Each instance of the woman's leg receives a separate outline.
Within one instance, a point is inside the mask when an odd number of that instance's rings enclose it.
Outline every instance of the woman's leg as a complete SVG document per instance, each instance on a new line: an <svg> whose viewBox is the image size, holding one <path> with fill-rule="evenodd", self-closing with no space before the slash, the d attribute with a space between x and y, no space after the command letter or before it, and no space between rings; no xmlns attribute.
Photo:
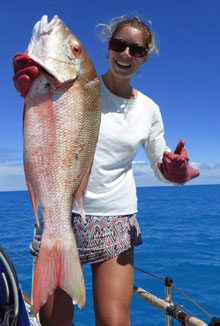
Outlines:
<svg viewBox="0 0 220 326"><path fill-rule="evenodd" d="M91 265L93 278L93 293L94 305L96 320L96 326L126 326L130 325L130 318L129 314L130 306L133 290L133 249L129 249L119 255L119 256L100 263L93 264Z"/></svg>
<svg viewBox="0 0 220 326"><path fill-rule="evenodd" d="M39 317L40 315L40 321L42 326L72 326L73 315L74 313L74 308L71 297L64 291L61 288L57 287L54 293L49 297L47 301L42 307L40 310Z"/></svg>

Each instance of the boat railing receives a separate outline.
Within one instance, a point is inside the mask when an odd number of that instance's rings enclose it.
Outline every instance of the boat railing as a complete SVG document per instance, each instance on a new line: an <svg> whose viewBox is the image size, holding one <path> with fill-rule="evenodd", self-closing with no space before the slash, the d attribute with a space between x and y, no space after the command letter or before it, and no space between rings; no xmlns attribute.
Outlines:
<svg viewBox="0 0 220 326"><path fill-rule="evenodd" d="M156 296L145 290L141 288L134 285L133 289L133 293L158 309L164 312L166 321L165 325L168 326L172 326L173 324L173 319L175 319L180 322L185 326L208 326L208 324L197 318L193 316L187 311L185 310L183 306L174 302L169 302Z"/></svg>

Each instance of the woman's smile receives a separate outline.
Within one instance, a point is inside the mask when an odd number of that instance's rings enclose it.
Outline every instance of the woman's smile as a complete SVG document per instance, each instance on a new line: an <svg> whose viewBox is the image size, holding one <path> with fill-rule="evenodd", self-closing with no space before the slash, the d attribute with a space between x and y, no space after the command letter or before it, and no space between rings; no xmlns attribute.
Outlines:
<svg viewBox="0 0 220 326"><path fill-rule="evenodd" d="M132 64L129 64L125 62L117 60L116 61L117 64L120 68L125 69L132 66L130 65Z"/></svg>

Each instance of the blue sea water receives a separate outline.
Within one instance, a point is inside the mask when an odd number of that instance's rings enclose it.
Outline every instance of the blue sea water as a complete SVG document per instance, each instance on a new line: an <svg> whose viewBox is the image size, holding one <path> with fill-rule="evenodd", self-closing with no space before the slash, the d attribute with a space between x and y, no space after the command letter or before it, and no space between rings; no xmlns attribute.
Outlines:
<svg viewBox="0 0 220 326"><path fill-rule="evenodd" d="M206 186L162 187L149 187L137 188L139 212L138 217L143 239L143 245L135 248L135 267L154 274L164 279L168 276L172 278L174 284L195 301L212 316L220 317L220 185L204 185ZM0 192L0 244L5 248L13 263L24 292L31 295L31 288L32 260L29 254L29 245L33 236L34 218L28 192L21 191L17 192ZM165 325L165 318L163 313L134 295L131 305L131 325L145 325L154 326ZM94 318L92 298L92 285L89 265L83 267L86 284L87 298L86 306L82 310L76 309L74 322L76 326L94 325ZM164 283L135 269L135 285L143 288L160 298L164 298ZM173 299L184 306L190 312L207 323L211 322L209 318L177 291L173 289ZM180 325L175 320L174 325Z"/></svg>

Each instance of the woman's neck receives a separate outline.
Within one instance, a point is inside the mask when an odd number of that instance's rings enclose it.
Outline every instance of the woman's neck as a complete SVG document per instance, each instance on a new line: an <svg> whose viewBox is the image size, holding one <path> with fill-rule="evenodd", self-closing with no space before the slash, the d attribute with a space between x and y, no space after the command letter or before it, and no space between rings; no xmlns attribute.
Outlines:
<svg viewBox="0 0 220 326"><path fill-rule="evenodd" d="M124 79L114 78L114 76L110 75L109 71L102 76L105 86L109 89L109 91L115 95L123 98L128 99L134 100L136 98L137 94L138 93L136 89L132 88L132 87L130 84L130 80Z"/></svg>

